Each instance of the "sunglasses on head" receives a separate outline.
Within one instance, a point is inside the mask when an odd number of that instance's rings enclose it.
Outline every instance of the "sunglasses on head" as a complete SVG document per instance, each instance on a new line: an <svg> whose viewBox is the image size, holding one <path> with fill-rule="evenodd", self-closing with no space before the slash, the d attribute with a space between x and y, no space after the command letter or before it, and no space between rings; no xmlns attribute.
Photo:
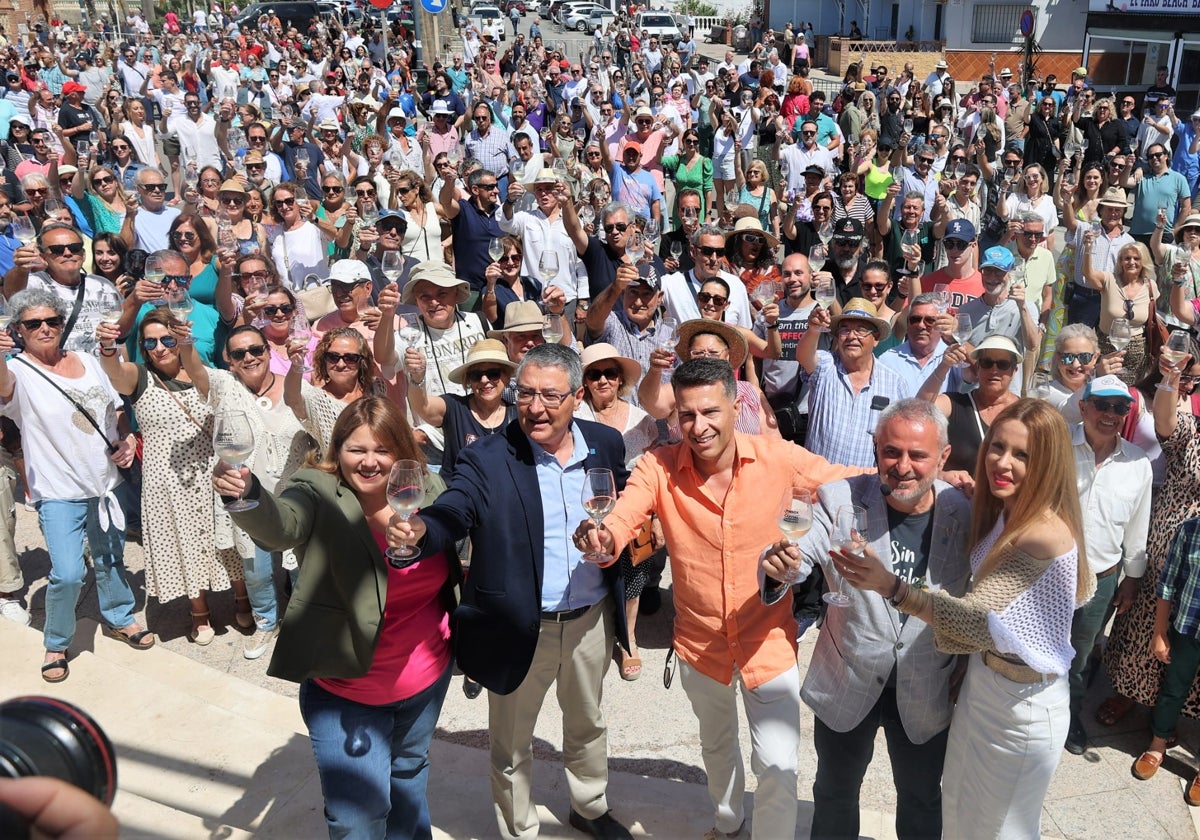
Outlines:
<svg viewBox="0 0 1200 840"><path fill-rule="evenodd" d="M1098 399L1094 397L1089 399L1090 403L1095 410L1102 413L1110 413L1122 417L1127 415L1131 409L1131 401L1119 398L1111 400Z"/></svg>
<svg viewBox="0 0 1200 840"><path fill-rule="evenodd" d="M268 348L263 343L242 348L235 349L229 351L229 355L232 360L240 362L244 360L248 354L256 358L262 357Z"/></svg>
<svg viewBox="0 0 1200 840"><path fill-rule="evenodd" d="M324 357L328 365L334 365L343 362L348 366L357 366L361 361L364 356L360 353L353 352L345 353L338 353L330 351L326 351Z"/></svg>
<svg viewBox="0 0 1200 840"><path fill-rule="evenodd" d="M165 335L159 338L153 337L146 337L142 339L140 343L143 351L148 352L155 350L160 343L166 349L170 349L175 348L178 344L178 339L170 335Z"/></svg>
<svg viewBox="0 0 1200 840"><path fill-rule="evenodd" d="M53 316L46 318L38 318L22 320L19 322L22 327L30 332L39 329L44 325L54 329L58 329L62 327L64 323L63 317L59 316Z"/></svg>
<svg viewBox="0 0 1200 840"><path fill-rule="evenodd" d="M497 366L492 368L480 369L476 368L468 371L466 375L469 382L473 383L477 383L486 378L490 381L495 382L502 378L503 370Z"/></svg>

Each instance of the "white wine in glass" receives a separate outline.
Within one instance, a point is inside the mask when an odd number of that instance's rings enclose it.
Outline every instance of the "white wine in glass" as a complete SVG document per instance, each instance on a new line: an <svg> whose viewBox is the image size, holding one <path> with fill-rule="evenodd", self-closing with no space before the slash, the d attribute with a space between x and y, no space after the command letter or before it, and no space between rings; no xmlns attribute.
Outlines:
<svg viewBox="0 0 1200 840"><path fill-rule="evenodd" d="M170 291L167 302L168 308L173 318L181 324L187 323L194 307L194 303L187 289L175 288ZM190 335L180 341L187 344L193 343L193 339Z"/></svg>
<svg viewBox="0 0 1200 840"><path fill-rule="evenodd" d="M1130 342L1132 337L1132 332L1130 323L1127 319L1121 318L1112 320L1108 335L1109 341L1116 350L1122 351L1126 349Z"/></svg>
<svg viewBox="0 0 1200 840"><path fill-rule="evenodd" d="M542 254L539 260L538 269L541 276L540 278L544 283L548 283L556 277L560 269L560 265L557 253L550 250L546 250Z"/></svg>
<svg viewBox="0 0 1200 840"><path fill-rule="evenodd" d="M410 460L397 460L392 466L389 475L386 493L389 506L402 520L407 521L420 507L424 499L424 471L418 461ZM385 552L390 566L398 569L405 568L413 563L417 553L413 546L403 545L395 548L390 548Z"/></svg>
<svg viewBox="0 0 1200 840"><path fill-rule="evenodd" d="M501 238L497 237L490 240L488 251L489 256L493 262L497 262L504 256L505 248Z"/></svg>
<svg viewBox="0 0 1200 840"><path fill-rule="evenodd" d="M845 553L860 555L867 544L867 509L853 505L842 505L837 511L834 530L834 546ZM825 593L822 597L823 601L831 606L846 607L852 602L850 596L844 592L840 580L838 590Z"/></svg>
<svg viewBox="0 0 1200 840"><path fill-rule="evenodd" d="M381 262L381 268L384 275L390 282L395 283L399 280L403 270L403 256L400 252L390 251L383 254Z"/></svg>
<svg viewBox="0 0 1200 840"><path fill-rule="evenodd" d="M581 496L584 509L595 524L598 530L603 530L603 520L614 508L617 496L614 476L611 470L601 468L587 470ZM604 564L612 560L611 555L603 552L586 552L583 556L588 562Z"/></svg>
<svg viewBox="0 0 1200 840"><path fill-rule="evenodd" d="M119 322L123 314L123 300L120 295L114 292L106 292L102 294L100 303L101 307L101 319L104 323L115 324ZM4 308L1 300L0 302L0 308Z"/></svg>
<svg viewBox="0 0 1200 840"><path fill-rule="evenodd" d="M785 500L784 508L781 513L779 523L780 530L789 541L795 543L810 531L812 523L812 503L811 494L806 490L794 490Z"/></svg>
<svg viewBox="0 0 1200 840"><path fill-rule="evenodd" d="M13 235L20 241L22 245L29 245L36 237L36 231L32 220L26 215L23 214L13 215L12 225L13 229Z"/></svg>
<svg viewBox="0 0 1200 840"><path fill-rule="evenodd" d="M223 411L216 414L213 436L214 450L220 459L239 472L256 448L253 428L246 413L241 411ZM227 511L234 512L251 510L258 506L258 501L239 498L223 507Z"/></svg>
<svg viewBox="0 0 1200 840"><path fill-rule="evenodd" d="M542 328L542 334L546 343L551 344L557 344L563 339L563 320L561 316L549 313L544 316Z"/></svg>
<svg viewBox="0 0 1200 840"><path fill-rule="evenodd" d="M676 318L664 316L655 329L655 344L657 348L664 349L669 351L673 349L677 341L677 333L679 324Z"/></svg>

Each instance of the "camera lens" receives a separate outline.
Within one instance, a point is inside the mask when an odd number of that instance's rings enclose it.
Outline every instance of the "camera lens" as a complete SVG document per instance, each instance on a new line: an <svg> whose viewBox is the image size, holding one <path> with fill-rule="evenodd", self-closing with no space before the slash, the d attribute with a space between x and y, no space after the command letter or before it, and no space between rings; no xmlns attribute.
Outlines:
<svg viewBox="0 0 1200 840"><path fill-rule="evenodd" d="M42 776L57 778L78 787L107 805L111 805L117 786L116 755L112 743L94 719L74 705L47 696L27 696L0 703L0 777L12 778Z"/></svg>

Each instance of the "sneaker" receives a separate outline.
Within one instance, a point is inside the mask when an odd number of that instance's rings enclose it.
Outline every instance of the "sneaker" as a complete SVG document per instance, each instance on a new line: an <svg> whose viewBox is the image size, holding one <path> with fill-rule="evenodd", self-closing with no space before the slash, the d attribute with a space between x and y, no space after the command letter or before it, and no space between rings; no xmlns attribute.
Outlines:
<svg viewBox="0 0 1200 840"><path fill-rule="evenodd" d="M260 623L258 628L250 638L245 641L243 648L243 657L248 660L255 660L261 657L267 650L271 642L278 633L278 626L265 630Z"/></svg>
<svg viewBox="0 0 1200 840"><path fill-rule="evenodd" d="M23 626L28 626L31 621L30 615L17 598L9 597L5 596L0 598L0 617L14 622Z"/></svg>

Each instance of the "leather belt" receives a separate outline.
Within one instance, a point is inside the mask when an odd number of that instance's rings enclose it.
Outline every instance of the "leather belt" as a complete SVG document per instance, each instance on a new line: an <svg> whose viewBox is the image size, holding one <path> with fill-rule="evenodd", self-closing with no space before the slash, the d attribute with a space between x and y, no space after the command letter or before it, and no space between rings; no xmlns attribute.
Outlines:
<svg viewBox="0 0 1200 840"><path fill-rule="evenodd" d="M1041 674L1020 660L1012 660L990 650L986 650L981 653L985 665L997 673L1013 682L1024 684L1052 683L1057 677L1053 674Z"/></svg>
<svg viewBox="0 0 1200 840"><path fill-rule="evenodd" d="M1117 573L1120 569L1122 564L1118 562L1106 570L1101 572L1096 575L1097 580L1104 579Z"/></svg>
<svg viewBox="0 0 1200 840"><path fill-rule="evenodd" d="M583 616L587 611L591 609L591 605L573 609L558 611L543 611L540 615L541 620L556 623L562 623L570 621Z"/></svg>

